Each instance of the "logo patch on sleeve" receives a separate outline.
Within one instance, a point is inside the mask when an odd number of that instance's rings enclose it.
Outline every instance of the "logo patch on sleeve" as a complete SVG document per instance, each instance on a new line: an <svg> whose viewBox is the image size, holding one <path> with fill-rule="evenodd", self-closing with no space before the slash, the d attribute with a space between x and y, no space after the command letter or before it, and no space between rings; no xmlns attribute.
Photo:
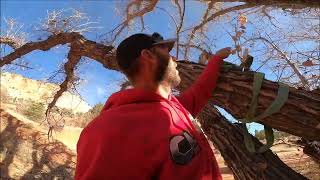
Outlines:
<svg viewBox="0 0 320 180"><path fill-rule="evenodd" d="M174 136L170 139L170 151L172 160L177 164L182 165L184 165L190 162L198 152L199 152L200 148L196 140L187 132L183 132L182 134Z"/></svg>

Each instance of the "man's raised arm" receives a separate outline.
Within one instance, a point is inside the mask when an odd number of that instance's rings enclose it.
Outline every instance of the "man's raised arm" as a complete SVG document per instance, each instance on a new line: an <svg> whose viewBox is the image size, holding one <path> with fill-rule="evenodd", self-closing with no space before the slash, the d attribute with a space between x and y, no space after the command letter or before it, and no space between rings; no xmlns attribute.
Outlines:
<svg viewBox="0 0 320 180"><path fill-rule="evenodd" d="M212 56L205 69L199 76L195 82L186 90L179 96L177 98L182 105L195 117L196 117L201 110L206 104L211 96L212 92L216 85L217 80L219 75L221 65L223 64L223 59L227 58L231 53L231 48L224 48L220 50L216 52L216 54Z"/></svg>

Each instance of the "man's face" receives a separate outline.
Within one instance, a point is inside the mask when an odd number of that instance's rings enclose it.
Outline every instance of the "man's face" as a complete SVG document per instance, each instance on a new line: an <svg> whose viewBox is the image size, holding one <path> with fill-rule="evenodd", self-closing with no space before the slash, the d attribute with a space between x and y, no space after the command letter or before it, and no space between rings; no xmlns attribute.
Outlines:
<svg viewBox="0 0 320 180"><path fill-rule="evenodd" d="M157 46L152 49L153 54L156 56L157 60L157 69L155 73L155 81L158 83L166 82L167 83L173 88L179 85L179 84L181 80L179 74L179 73L176 68L177 66L177 64L174 59L170 56L168 47L166 46Z"/></svg>

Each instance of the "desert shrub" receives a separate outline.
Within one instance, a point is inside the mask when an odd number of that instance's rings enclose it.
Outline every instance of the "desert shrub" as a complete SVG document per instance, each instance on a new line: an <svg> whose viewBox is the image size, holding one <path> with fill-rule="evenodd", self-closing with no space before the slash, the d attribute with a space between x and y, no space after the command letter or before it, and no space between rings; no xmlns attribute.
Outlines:
<svg viewBox="0 0 320 180"><path fill-rule="evenodd" d="M274 131L274 132L275 139L280 139L286 137L291 136L291 134L285 132L279 131Z"/></svg>
<svg viewBox="0 0 320 180"><path fill-rule="evenodd" d="M275 139L279 139L290 136L291 135L285 132L274 130L274 135ZM265 139L265 134L264 130L259 130L261 131L255 130L255 135L254 135L257 139L261 140Z"/></svg>
<svg viewBox="0 0 320 180"><path fill-rule="evenodd" d="M255 130L255 135L254 135L257 139L261 140L265 139L265 134L264 130L259 130L261 131Z"/></svg>
<svg viewBox="0 0 320 180"><path fill-rule="evenodd" d="M104 105L101 103L96 104L92 109L91 109L86 113L92 114L90 115L94 118L100 114L101 110L102 110Z"/></svg>
<svg viewBox="0 0 320 180"><path fill-rule="evenodd" d="M25 115L31 120L35 121L36 122L41 122L43 119L45 115L45 108L43 103L35 102L31 101L27 106L27 107L24 108L23 113Z"/></svg>
<svg viewBox="0 0 320 180"><path fill-rule="evenodd" d="M102 110L104 105L101 103L96 104L92 109L91 108L88 112L84 113L77 113L77 116L79 121L80 127L84 127L92 120L100 114L101 110Z"/></svg>
<svg viewBox="0 0 320 180"><path fill-rule="evenodd" d="M72 113L72 111L70 110L64 111L60 109L60 112L64 112L61 114L65 116L63 117L68 117L64 119L66 119L66 124L67 126L82 127L82 128L86 126L89 122L99 115L104 105L101 103L97 103L99 104L94 105L94 107L87 112L83 113L82 112ZM64 110L66 110L65 108Z"/></svg>
<svg viewBox="0 0 320 180"><path fill-rule="evenodd" d="M74 114L72 110L71 109L63 108L59 108L58 113L59 113L64 117L73 117Z"/></svg>

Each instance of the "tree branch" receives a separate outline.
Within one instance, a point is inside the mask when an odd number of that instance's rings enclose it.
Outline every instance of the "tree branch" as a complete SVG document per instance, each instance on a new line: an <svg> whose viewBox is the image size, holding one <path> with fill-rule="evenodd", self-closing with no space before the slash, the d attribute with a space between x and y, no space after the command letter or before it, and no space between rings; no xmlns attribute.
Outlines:
<svg viewBox="0 0 320 180"><path fill-rule="evenodd" d="M176 0L174 1L176 5L178 8L179 12L180 22L178 26L176 28L177 43L176 44L177 48L176 46L176 57L178 60L179 54L179 45L180 35L179 35L183 25L185 13L185 4L186 4L185 0L183 0L183 8L181 8L181 7L178 0Z"/></svg>
<svg viewBox="0 0 320 180"><path fill-rule="evenodd" d="M297 67L292 63L287 55L282 51L281 50L275 43L270 40L269 40L264 37L261 36L256 38L252 38L249 40L261 40L267 43L273 47L273 49L274 49L284 58L286 62L291 68L298 77L300 80L303 86L308 90L310 90L310 86L308 82L305 77L301 74Z"/></svg>
<svg viewBox="0 0 320 180"><path fill-rule="evenodd" d="M219 0L216 2L240 2L251 3L255 5L256 6L267 6L283 8L299 9L310 8L319 8L320 6L320 4L318 0L295 0L297 1L289 0Z"/></svg>
<svg viewBox="0 0 320 180"><path fill-rule="evenodd" d="M195 33L204 26L215 18L233 11L242 10L240 9L245 9L253 7L255 7L255 5L250 3L245 4L239 5L224 9L213 14L209 17L205 19L202 20L201 23L194 27L190 34L189 33L189 38L186 44L190 44L194 37L195 37ZM185 53L185 59L187 59L188 55L189 48L186 48Z"/></svg>
<svg viewBox="0 0 320 180"><path fill-rule="evenodd" d="M56 35L51 36L47 39L39 42L31 42L24 45L17 49L13 52L0 59L0 67L11 63L15 60L35 50L41 50L46 51L56 46L74 42L77 41L82 42L79 45L82 51L77 51L78 55L83 56L89 57L89 58L97 60L99 62L107 68L113 69L117 69L117 64L113 61L109 60L114 58L113 50L113 46L108 46L88 40L78 33L73 32L71 33L63 33Z"/></svg>
<svg viewBox="0 0 320 180"><path fill-rule="evenodd" d="M81 58L82 57L78 55L77 51L81 50L80 49L79 45L72 43L71 46L70 50L68 54L68 61L64 64L64 68L66 76L66 77L63 83L60 84L60 88L56 93L54 96L53 100L49 103L46 112L46 116L47 118L51 110L55 105L57 101L62 95L64 92L68 90L70 83L72 83L74 80L74 73L76 66L79 62Z"/></svg>
<svg viewBox="0 0 320 180"><path fill-rule="evenodd" d="M9 64L16 59L17 59L35 50L41 50L46 51L57 45L69 43L78 38L82 36L81 35L77 33L62 33L57 35L51 36L46 40L38 42L31 42L24 45L17 49L13 52L0 59L0 67L5 66L3 65Z"/></svg>
<svg viewBox="0 0 320 180"><path fill-rule="evenodd" d="M11 48L16 49L19 47L19 43L17 43L14 39L7 37L0 37L0 44L5 44L11 47Z"/></svg>
<svg viewBox="0 0 320 180"><path fill-rule="evenodd" d="M88 40L78 33L62 33L55 35L51 36L46 40L39 42L34 42L28 43L21 47L15 50L15 51L1 59L0 63L1 67L8 64L12 64L13 61L35 50L42 50L46 51L57 45L62 44L70 43L71 48L68 54L68 61L64 64L64 68L66 76L65 80L59 85L60 89L56 93L52 101L48 105L46 112L47 118L51 110L55 105L57 101L62 95L66 91L69 89L69 84L74 81L74 73L76 66L79 62L82 56L85 56L100 62L105 68L117 70L118 68L113 51L114 48L111 46L107 46Z"/></svg>
<svg viewBox="0 0 320 180"><path fill-rule="evenodd" d="M106 34L112 33L119 29L114 35L111 41L111 43L115 41L116 39L124 29L128 26L130 21L137 17L142 17L146 14L152 11L155 7L159 0L155 0L145 1L149 3L147 6L136 12L132 13L130 13L130 8L134 6L134 5L141 6L141 5L144 0L138 0L136 1L130 2L126 9L126 19L112 30Z"/></svg>

